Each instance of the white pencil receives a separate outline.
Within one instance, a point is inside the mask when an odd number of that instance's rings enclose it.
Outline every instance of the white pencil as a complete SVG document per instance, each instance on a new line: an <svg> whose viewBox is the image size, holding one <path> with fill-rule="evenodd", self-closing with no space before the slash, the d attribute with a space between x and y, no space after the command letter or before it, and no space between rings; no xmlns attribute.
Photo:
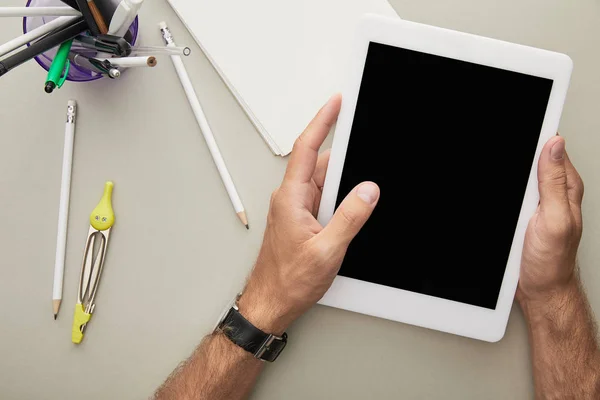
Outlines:
<svg viewBox="0 0 600 400"><path fill-rule="evenodd" d="M180 56L174 55L171 58L188 99L212 156L229 196L235 210L239 218L248 230L249 228L247 216L244 207L225 163L200 104L182 60ZM164 40L168 47L175 47L176 45L170 31L165 22L161 22L159 25Z"/></svg>
<svg viewBox="0 0 600 400"><path fill-rule="evenodd" d="M81 16L80 12L70 7L0 7L0 17L34 17L57 16Z"/></svg>
<svg viewBox="0 0 600 400"><path fill-rule="evenodd" d="M118 67L130 68L135 67L154 67L157 65L157 61L156 57L150 56L141 56L139 57L117 57L109 58L108 60L113 66ZM103 59L96 58L97 60L102 61Z"/></svg>
<svg viewBox="0 0 600 400"><path fill-rule="evenodd" d="M8 53L13 51L26 44L45 35L46 34L72 21L79 17L73 16L68 16L66 17L61 17L57 18L10 41L0 46L0 57L1 57Z"/></svg>
<svg viewBox="0 0 600 400"><path fill-rule="evenodd" d="M65 259L69 208L71 177L74 141L76 112L76 102L72 100L68 102L65 132L63 158L61 187L58 224L57 240L55 261L53 295L53 309L54 319L56 320L59 311L62 298Z"/></svg>

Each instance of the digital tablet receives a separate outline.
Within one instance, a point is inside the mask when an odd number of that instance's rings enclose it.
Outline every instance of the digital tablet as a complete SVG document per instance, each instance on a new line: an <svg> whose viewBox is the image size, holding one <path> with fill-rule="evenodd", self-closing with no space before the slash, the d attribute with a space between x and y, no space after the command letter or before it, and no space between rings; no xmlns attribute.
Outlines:
<svg viewBox="0 0 600 400"><path fill-rule="evenodd" d="M371 218L351 244L335 282L320 303L326 305L491 342L503 338L518 282L522 249L526 227L538 204L537 161L543 145L556 133L572 70L572 59L562 54L406 21L370 16L365 18L358 31L354 58L348 66L350 73L336 130L318 218L323 225L328 223L339 204L354 187L364 181L375 181L381 188L380 200Z"/></svg>

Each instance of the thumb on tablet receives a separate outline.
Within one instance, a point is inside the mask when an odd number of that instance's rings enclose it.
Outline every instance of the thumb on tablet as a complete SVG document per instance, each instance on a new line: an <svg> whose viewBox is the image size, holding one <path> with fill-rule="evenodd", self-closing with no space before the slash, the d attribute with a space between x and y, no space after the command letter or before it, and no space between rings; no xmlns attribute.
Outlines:
<svg viewBox="0 0 600 400"><path fill-rule="evenodd" d="M543 213L548 215L552 221L561 221L564 215L569 212L569 205L567 183L567 175L565 155L565 142L562 137L556 136L549 141L544 147L541 154L538 167L538 175L540 199L540 205Z"/></svg>
<svg viewBox="0 0 600 400"><path fill-rule="evenodd" d="M331 220L323 230L321 234L326 237L328 242L335 246L348 246L351 241L364 225L371 215L380 197L380 189L374 182L365 182L360 184L352 190L338 208Z"/></svg>

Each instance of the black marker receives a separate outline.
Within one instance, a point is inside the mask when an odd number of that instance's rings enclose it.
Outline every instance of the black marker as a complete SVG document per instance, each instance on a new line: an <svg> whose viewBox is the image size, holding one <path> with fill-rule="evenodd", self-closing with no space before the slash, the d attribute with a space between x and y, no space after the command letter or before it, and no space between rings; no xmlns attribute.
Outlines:
<svg viewBox="0 0 600 400"><path fill-rule="evenodd" d="M88 29L88 26L86 22L83 18L78 18L73 23L54 33L47 35L23 50L7 58L0 62L0 77L4 75L9 71L16 67L49 50L69 40L74 38Z"/></svg>
<svg viewBox="0 0 600 400"><path fill-rule="evenodd" d="M87 0L74 0L88 25L89 29L93 36L97 36L101 34L100 30L89 6Z"/></svg>
<svg viewBox="0 0 600 400"><path fill-rule="evenodd" d="M79 11L80 10L78 5L77 4L75 0L61 0L61 2Z"/></svg>

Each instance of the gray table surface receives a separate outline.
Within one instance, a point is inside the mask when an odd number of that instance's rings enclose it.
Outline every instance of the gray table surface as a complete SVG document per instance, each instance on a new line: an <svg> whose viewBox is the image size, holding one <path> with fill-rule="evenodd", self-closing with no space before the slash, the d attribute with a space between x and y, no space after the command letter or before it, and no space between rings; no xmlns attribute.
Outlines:
<svg viewBox="0 0 600 400"><path fill-rule="evenodd" d="M251 231L246 231L236 218L169 60L163 58L154 70L128 71L119 82L103 81L85 84L68 84L50 96L43 93L44 72L32 61L0 79L0 398L5 399L146 399L212 327L223 307L240 288L258 253L271 192L280 182L287 160L272 155L222 81L164 0L147 1L141 12L141 44L161 45L156 23L167 20L179 44L191 45L194 54L185 62L250 217ZM252 399L432 399L531 399L533 392L526 326L518 306L514 306L505 338L495 345L325 307L318 305L291 328L289 347L277 363L266 368ZM588 185L584 210L586 226L580 252L581 271L593 308L600 313L600 185L600 137L600 3L596 0L563 1L553 0L459 0L450 2L391 0L393 6L403 18L563 52L571 55L576 66L561 125L571 157ZM105 180L115 181L114 206L117 213L96 310L83 344L77 347L70 342L72 313L89 214L99 200ZM66 103L71 97L79 103L72 186L63 308L56 323L51 316L51 296ZM0 24L0 42L19 34L21 21L3 18ZM2 5L20 5L25 1L5 0Z"/></svg>

